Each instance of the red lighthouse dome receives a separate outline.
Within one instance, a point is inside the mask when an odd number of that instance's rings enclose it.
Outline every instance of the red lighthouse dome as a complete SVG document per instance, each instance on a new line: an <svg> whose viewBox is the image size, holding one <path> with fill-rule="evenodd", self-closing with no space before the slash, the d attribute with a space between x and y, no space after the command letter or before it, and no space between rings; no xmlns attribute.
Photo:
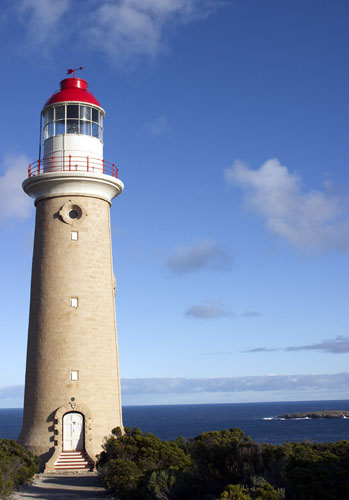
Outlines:
<svg viewBox="0 0 349 500"><path fill-rule="evenodd" d="M95 106L102 107L98 101L94 96L94 95L87 90L88 86L88 82L80 78L71 77L73 78L66 78L60 82L60 90L54 93L46 102L44 108L53 104L64 102L80 102L90 104Z"/></svg>

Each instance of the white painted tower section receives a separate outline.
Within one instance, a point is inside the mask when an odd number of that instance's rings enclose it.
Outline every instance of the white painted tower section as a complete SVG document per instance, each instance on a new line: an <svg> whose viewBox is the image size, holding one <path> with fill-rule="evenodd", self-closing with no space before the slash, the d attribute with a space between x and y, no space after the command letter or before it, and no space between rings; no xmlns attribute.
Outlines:
<svg viewBox="0 0 349 500"><path fill-rule="evenodd" d="M76 95L81 99L82 92L87 92L87 84L84 80L73 78L69 78L61 82L61 91L67 93L62 97L67 100L60 102L55 99L53 103L46 104L43 112L44 126L44 158L57 157L61 157L63 152L67 155L97 158L103 159L103 126L105 111L98 105L96 100L92 103L78 101ZM71 94L76 90L81 91L77 94Z"/></svg>

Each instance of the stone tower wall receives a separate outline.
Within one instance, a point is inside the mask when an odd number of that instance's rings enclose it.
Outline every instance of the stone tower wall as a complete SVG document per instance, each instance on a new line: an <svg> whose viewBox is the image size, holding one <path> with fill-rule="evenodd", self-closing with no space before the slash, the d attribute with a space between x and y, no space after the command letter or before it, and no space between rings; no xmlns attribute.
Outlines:
<svg viewBox="0 0 349 500"><path fill-rule="evenodd" d="M85 444L91 455L99 454L104 439L116 425L122 427L122 421L115 310L115 279L113 273L110 225L110 202L96 197L76 196L57 196L36 201L36 219L31 288L31 298L27 358L26 384L23 425L18 441L46 462L55 450L55 427L54 416L60 407L70 407L89 408L89 418L86 422ZM69 218L69 209L74 206L81 208L81 217L75 221ZM71 381L71 371L78 371L78 381ZM78 298L78 308L72 307L71 298ZM72 231L79 233L77 241L71 239Z"/></svg>

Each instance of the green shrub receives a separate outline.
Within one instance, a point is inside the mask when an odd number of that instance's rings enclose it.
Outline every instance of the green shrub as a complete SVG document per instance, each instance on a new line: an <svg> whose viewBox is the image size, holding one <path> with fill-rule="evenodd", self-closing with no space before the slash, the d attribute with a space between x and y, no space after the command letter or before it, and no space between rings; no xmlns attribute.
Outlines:
<svg viewBox="0 0 349 500"><path fill-rule="evenodd" d="M98 465L101 471L104 485L121 500L294 500L343 500L349 498L349 441L341 441L337 443L286 443L280 446L256 443L249 438L239 429L207 432L187 441L180 437L172 441L162 441L152 434L144 434L138 429L125 428L125 435L121 435L120 429L114 429L112 437L106 441Z"/></svg>
<svg viewBox="0 0 349 500"><path fill-rule="evenodd" d="M336 443L289 443L282 445L288 455L288 459L286 465L286 478L287 482L286 489L290 498L300 500L335 500L349 498L349 441L340 441Z"/></svg>
<svg viewBox="0 0 349 500"><path fill-rule="evenodd" d="M229 484L225 489L219 497L219 500L252 500L247 489L244 487L238 484L233 484L235 485Z"/></svg>
<svg viewBox="0 0 349 500"><path fill-rule="evenodd" d="M240 483L247 484L252 476L261 473L263 466L261 455L261 446L254 442L239 429L229 429L229 430L206 432L188 441L188 450L191 455L192 461L194 466L193 471L196 477L196 486L202 497L206 493L214 493L221 492L227 485Z"/></svg>
<svg viewBox="0 0 349 500"><path fill-rule="evenodd" d="M184 441L180 439L173 441L162 441L151 433L144 434L137 428L132 429L125 427L125 434L121 435L119 427L113 430L113 435L106 442L98 463L98 467L101 472L104 486L113 492L122 500L129 500L144 499L146 494L148 498L176 498L174 491L182 480L179 472L183 473L190 469L191 465L190 457L183 448Z"/></svg>
<svg viewBox="0 0 349 500"><path fill-rule="evenodd" d="M157 470L153 471L145 482L144 491L142 498L152 500L169 500L174 499L187 498L186 476L182 471L176 470Z"/></svg>
<svg viewBox="0 0 349 500"><path fill-rule="evenodd" d="M39 469L39 458L34 456L23 447L12 440L8 439L2 440L0 438L0 498L4 498L10 494L17 486L33 476Z"/></svg>
<svg viewBox="0 0 349 500"><path fill-rule="evenodd" d="M268 482L262 477L255 477L257 478L252 478L252 482L253 486L250 490L253 499L258 500L284 500L285 496L285 491L282 489L276 489Z"/></svg>

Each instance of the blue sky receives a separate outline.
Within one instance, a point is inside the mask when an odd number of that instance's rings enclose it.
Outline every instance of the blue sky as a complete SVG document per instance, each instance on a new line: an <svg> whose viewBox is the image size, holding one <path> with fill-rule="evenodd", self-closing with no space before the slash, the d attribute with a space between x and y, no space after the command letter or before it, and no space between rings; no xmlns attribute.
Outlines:
<svg viewBox="0 0 349 500"><path fill-rule="evenodd" d="M112 205L113 254L117 284L117 317L124 404L147 404L324 399L347 399L349 386L348 279L349 224L348 181L349 150L348 145L349 33L347 27L349 8L347 0L60 0L5 0L0 17L2 107L0 165L1 300L0 403L2 407L21 406L24 378L34 216L32 201L20 190L28 164L38 158L40 110L73 63L85 67L81 75L106 111L104 159L117 163L126 190Z"/></svg>

